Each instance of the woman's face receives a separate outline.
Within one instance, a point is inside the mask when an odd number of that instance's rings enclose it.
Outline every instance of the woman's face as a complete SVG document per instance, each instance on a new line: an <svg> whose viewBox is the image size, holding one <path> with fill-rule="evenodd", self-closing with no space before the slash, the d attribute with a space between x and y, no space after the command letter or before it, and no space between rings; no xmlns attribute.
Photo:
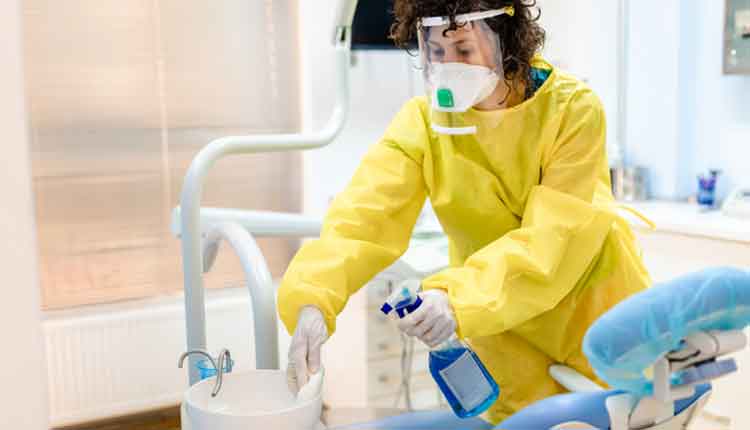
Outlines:
<svg viewBox="0 0 750 430"><path fill-rule="evenodd" d="M455 30L445 31L449 26L439 26L431 28L427 42L427 51L432 63L462 63L483 66L494 69L495 63L493 56L493 48L488 38L481 29L479 25L470 22L465 25L459 27Z"/></svg>

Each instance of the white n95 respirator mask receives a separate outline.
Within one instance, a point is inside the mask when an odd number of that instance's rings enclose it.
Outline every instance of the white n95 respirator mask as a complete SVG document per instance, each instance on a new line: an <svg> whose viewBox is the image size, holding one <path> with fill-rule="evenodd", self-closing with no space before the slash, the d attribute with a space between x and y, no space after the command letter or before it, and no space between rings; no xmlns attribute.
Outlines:
<svg viewBox="0 0 750 430"><path fill-rule="evenodd" d="M489 20L496 20L495 25L500 25L499 16L504 15L512 16L515 10L511 6L500 9L476 12L457 15L452 19L448 17L425 17L418 20L418 39L426 92L430 101L431 113L430 120L431 128L441 134L457 135L477 133L477 126L465 113L494 93L503 75L503 58L498 34L489 26Z"/></svg>
<svg viewBox="0 0 750 430"><path fill-rule="evenodd" d="M460 63L438 63L433 65L430 76L432 108L439 111L448 112L465 112L486 98L493 93L499 81L499 76L491 69L483 66Z"/></svg>

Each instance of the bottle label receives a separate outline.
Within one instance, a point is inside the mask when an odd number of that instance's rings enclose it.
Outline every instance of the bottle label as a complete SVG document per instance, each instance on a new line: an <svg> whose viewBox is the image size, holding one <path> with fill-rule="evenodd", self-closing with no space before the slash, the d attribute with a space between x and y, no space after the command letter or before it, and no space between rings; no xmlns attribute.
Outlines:
<svg viewBox="0 0 750 430"><path fill-rule="evenodd" d="M460 357L439 372L448 387L452 392L464 410L471 411L487 399L492 393L492 387L485 377L469 351L465 351Z"/></svg>

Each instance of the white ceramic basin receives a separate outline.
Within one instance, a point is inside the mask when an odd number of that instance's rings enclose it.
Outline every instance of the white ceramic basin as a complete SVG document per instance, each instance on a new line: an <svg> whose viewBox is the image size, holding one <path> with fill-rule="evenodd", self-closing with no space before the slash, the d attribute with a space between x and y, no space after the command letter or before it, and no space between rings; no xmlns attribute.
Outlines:
<svg viewBox="0 0 750 430"><path fill-rule="evenodd" d="M319 429L322 403L320 392L311 400L297 404L295 396L288 391L285 371L275 370L251 370L243 372L226 374L219 394L215 397L210 396L215 382L213 378L204 380L194 385L186 391L182 407L182 430L250 430L259 429L296 430Z"/></svg>

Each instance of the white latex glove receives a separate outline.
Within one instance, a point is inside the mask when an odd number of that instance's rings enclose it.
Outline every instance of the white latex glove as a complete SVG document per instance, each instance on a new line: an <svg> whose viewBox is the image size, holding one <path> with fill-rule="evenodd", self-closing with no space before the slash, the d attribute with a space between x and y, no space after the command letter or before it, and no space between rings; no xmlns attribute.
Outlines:
<svg viewBox="0 0 750 430"><path fill-rule="evenodd" d="M308 382L309 376L318 372L321 366L321 348L328 337L327 327L323 316L319 309L313 306L305 306L300 311L296 328L289 348L288 355L287 379L290 390L295 393Z"/></svg>
<svg viewBox="0 0 750 430"><path fill-rule="evenodd" d="M321 393L322 389L323 382L324 376L324 370L322 366L319 372L311 375L308 382L306 384L302 385L297 394L297 403L303 403L312 400Z"/></svg>
<svg viewBox="0 0 750 430"><path fill-rule="evenodd" d="M434 347L447 340L455 331L457 326L453 312L446 292L442 290L428 290L419 294L423 301L417 310L398 321L398 328L408 335L416 337L429 346Z"/></svg>

